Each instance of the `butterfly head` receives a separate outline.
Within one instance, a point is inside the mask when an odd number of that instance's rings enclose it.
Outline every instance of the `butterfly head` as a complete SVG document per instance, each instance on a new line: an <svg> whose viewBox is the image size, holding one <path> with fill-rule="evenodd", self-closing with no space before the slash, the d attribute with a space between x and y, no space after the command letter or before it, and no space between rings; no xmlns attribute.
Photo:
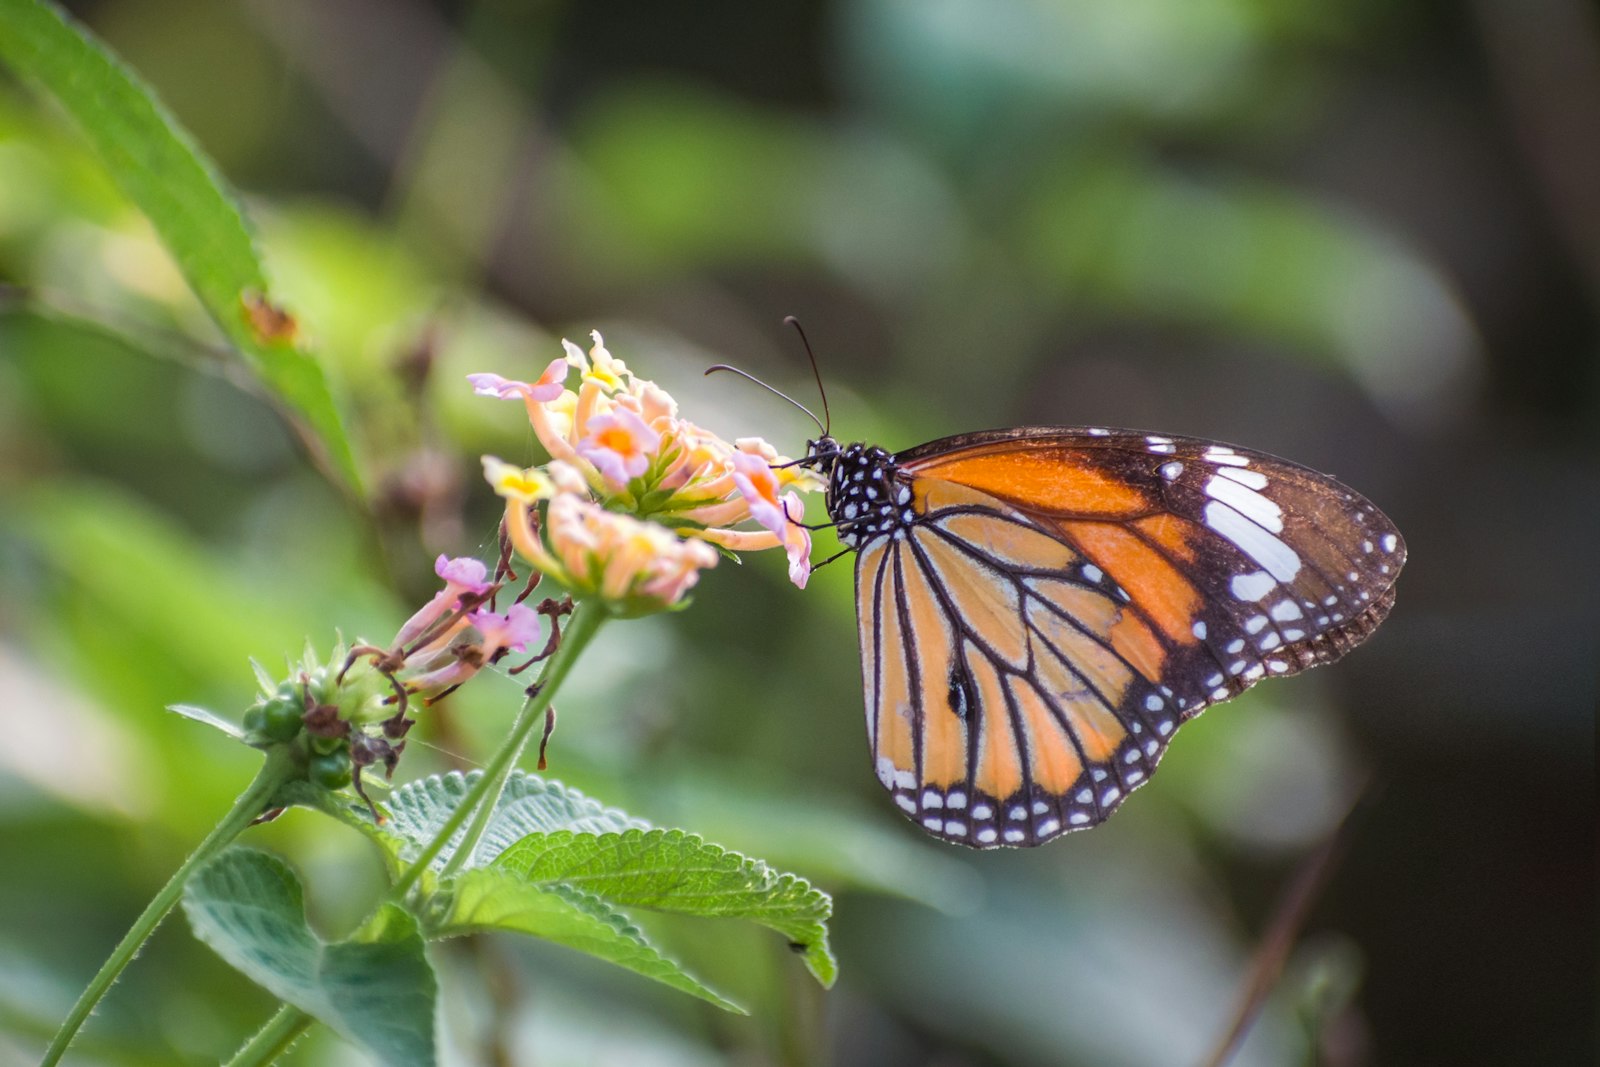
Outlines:
<svg viewBox="0 0 1600 1067"><path fill-rule="evenodd" d="M829 477L843 451L839 442L827 433L817 438L808 441L806 454L796 465L813 470L825 477Z"/></svg>

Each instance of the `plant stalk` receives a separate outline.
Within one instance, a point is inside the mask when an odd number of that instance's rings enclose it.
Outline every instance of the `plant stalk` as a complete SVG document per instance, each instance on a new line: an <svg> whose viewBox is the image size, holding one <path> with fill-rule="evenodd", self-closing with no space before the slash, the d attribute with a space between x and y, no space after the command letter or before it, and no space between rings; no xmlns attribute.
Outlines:
<svg viewBox="0 0 1600 1067"><path fill-rule="evenodd" d="M472 857L489 823L509 775L572 666L608 614L600 601L579 601L562 632L560 645L543 667L535 689L525 703L506 740L502 743L478 780L411 866L399 876L390 894L397 901L412 888L470 815L474 820L446 864L441 874L452 874Z"/></svg>
<svg viewBox="0 0 1600 1067"><path fill-rule="evenodd" d="M229 811L174 873L141 913L84 990L59 1028L41 1062L41 1067L53 1067L58 1063L76 1034L106 992L179 900L184 886L193 871L233 841L261 814L289 776L291 757L283 746L268 750L266 759L252 783L242 792Z"/></svg>
<svg viewBox="0 0 1600 1067"><path fill-rule="evenodd" d="M260 1030L226 1062L225 1067L254 1067L272 1062L286 1051L315 1021L312 1016L285 1002Z"/></svg>

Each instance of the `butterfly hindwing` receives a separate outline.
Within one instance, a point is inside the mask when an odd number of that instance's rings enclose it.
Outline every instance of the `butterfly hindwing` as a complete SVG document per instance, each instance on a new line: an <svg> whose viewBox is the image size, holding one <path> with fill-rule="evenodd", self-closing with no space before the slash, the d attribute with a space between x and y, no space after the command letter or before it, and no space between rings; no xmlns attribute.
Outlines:
<svg viewBox="0 0 1600 1067"><path fill-rule="evenodd" d="M1179 719L1157 685L1136 666L1149 638L1144 624L1130 617L1105 573L1040 527L982 494L947 486L943 501L908 529L864 545L858 558L857 581L869 737L878 776L904 812L936 836L976 847L1036 845L1066 831L1098 824L1151 772Z"/></svg>

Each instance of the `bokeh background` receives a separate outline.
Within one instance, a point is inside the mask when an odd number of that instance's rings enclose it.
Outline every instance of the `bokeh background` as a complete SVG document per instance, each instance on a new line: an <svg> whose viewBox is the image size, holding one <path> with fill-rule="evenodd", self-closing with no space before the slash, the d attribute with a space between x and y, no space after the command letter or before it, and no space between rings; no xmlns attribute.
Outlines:
<svg viewBox="0 0 1600 1067"><path fill-rule="evenodd" d="M1295 458L1357 486L1397 520L1412 550L1394 614L1370 644L1333 669L1262 687L1188 726L1154 782L1105 827L1029 853L973 854L923 841L883 798L865 760L848 561L794 591L775 558L718 567L685 614L610 628L562 702L550 773L659 824L683 826L805 874L834 891L842 981L823 996L773 936L687 921L656 930L699 973L754 1007L742 1020L557 950L495 941L440 950L455 1062L536 1064L1163 1065L1200 1063L1226 1029L1287 887L1368 783L1368 798L1237 1064L1580 1064L1595 1060L1595 756L1600 264L1600 19L1580 0L1325 3L1318 0L858 0L686 4L485 0L109 0L69 6L144 76L248 199L278 290L349 401L374 499L354 508L309 465L274 409L213 359L214 334L146 226L57 112L0 74L0 1063L27 1063L121 931L252 772L251 755L160 709L180 700L235 714L253 697L249 666L343 634L385 638L430 587L433 554L490 551L496 511L475 457L539 458L516 407L472 397L461 376L482 369L524 378L590 329L709 427L802 450L809 423L751 386L699 372L728 359L811 401L810 369L781 316L799 315L817 348L838 435L899 448L957 431L1024 423L1123 425L1220 438ZM81 1063L214 1063L271 1012L271 1001L198 946L175 918L128 973L86 1032ZM359 917L381 886L368 845L301 812L252 833L306 873L315 920L334 933ZM479 684L428 722L402 776L471 763L510 722L517 684ZM297 1064L361 1063L325 1033L295 1050Z"/></svg>

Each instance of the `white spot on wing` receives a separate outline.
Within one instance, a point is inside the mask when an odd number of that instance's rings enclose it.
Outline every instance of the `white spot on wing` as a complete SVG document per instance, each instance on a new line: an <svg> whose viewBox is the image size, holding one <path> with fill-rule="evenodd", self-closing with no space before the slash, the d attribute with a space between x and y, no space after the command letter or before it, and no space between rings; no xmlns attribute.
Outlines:
<svg viewBox="0 0 1600 1067"><path fill-rule="evenodd" d="M1205 451L1204 458L1213 463L1244 467L1249 463L1245 458L1234 453L1232 449L1221 445L1212 445Z"/></svg>
<svg viewBox="0 0 1600 1067"><path fill-rule="evenodd" d="M1233 543L1278 581L1285 582L1292 580L1301 568L1301 560L1297 553L1282 541L1226 504L1214 500L1206 505L1204 513L1206 523L1213 530Z"/></svg>
<svg viewBox="0 0 1600 1067"><path fill-rule="evenodd" d="M1276 584L1272 576L1264 571L1235 576L1230 583L1231 591L1236 598L1243 601L1258 601L1269 593Z"/></svg>
<svg viewBox="0 0 1600 1067"><path fill-rule="evenodd" d="M1172 461L1162 465L1160 469L1162 476L1168 481L1173 481L1180 477L1183 471L1184 467L1183 463L1179 461Z"/></svg>
<svg viewBox="0 0 1600 1067"><path fill-rule="evenodd" d="M1273 533L1281 532L1283 528L1281 508L1267 497L1219 473L1208 480L1205 487L1206 494L1216 500L1224 502L1252 521ZM1229 474L1250 472L1228 471Z"/></svg>
<svg viewBox="0 0 1600 1067"><path fill-rule="evenodd" d="M1261 472L1239 468L1227 467L1218 469L1218 474L1237 482L1253 490L1263 489L1268 483L1268 478Z"/></svg>
<svg viewBox="0 0 1600 1067"><path fill-rule="evenodd" d="M893 786L895 774L895 768L893 763L888 757L879 757L877 761L876 772L879 779L887 789Z"/></svg>
<svg viewBox="0 0 1600 1067"><path fill-rule="evenodd" d="M1284 600L1272 608L1270 612L1272 618L1278 621L1288 621L1302 618L1303 614L1298 604L1291 600Z"/></svg>

